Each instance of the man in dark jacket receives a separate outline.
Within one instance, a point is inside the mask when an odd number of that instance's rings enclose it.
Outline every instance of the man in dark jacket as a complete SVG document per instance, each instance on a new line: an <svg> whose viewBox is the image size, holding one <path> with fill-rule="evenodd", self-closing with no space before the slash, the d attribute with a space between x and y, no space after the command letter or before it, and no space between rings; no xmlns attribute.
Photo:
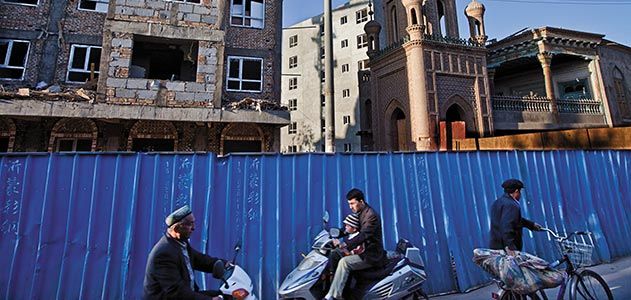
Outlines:
<svg viewBox="0 0 631 300"><path fill-rule="evenodd" d="M219 291L200 291L194 279L194 270L205 272L212 272L215 262L220 259L200 253L191 247L188 240L195 227L195 218L188 206L184 206L167 217L165 221L168 227L167 231L161 239L155 245L149 255L146 268L143 299L216 299L212 296L219 296Z"/></svg>
<svg viewBox="0 0 631 300"><path fill-rule="evenodd" d="M328 299L342 299L342 293L350 272L365 269L376 266L382 266L386 261L386 253L383 247L382 230L380 217L365 201L363 192L358 189L353 189L348 192L346 197L349 206L354 213L359 215L359 221L360 225L359 232L356 236L344 243L340 243L336 241L338 247L343 248L353 249L362 244L365 244L365 250L361 254L345 256L339 261L330 289L325 298Z"/></svg>
<svg viewBox="0 0 631 300"><path fill-rule="evenodd" d="M522 229L525 227L533 231L537 231L541 229L540 225L521 216L519 201L521 197L521 190L523 187L523 183L516 179L509 179L502 184L505 194L500 197L492 204L491 211L490 249L505 250L510 255L515 255L514 251L521 251L523 247L522 236Z"/></svg>

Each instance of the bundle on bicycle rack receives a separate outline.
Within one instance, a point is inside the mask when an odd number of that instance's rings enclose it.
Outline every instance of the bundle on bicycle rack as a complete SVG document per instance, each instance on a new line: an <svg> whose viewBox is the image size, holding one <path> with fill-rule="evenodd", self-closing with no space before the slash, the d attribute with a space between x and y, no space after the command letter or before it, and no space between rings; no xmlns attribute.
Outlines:
<svg viewBox="0 0 631 300"><path fill-rule="evenodd" d="M509 256L502 250L495 250L479 248L474 250L473 261L496 278L501 281L504 289L512 291L519 294L529 294L541 289L557 287L565 281L565 273L550 267L548 262L540 258L525 252L516 251L516 256Z"/></svg>
<svg viewBox="0 0 631 300"><path fill-rule="evenodd" d="M592 240L589 238L585 238L577 236L574 236L570 239L565 240L556 243L557 247L561 255L567 255L570 260L575 267L585 267L593 265L592 255L594 248Z"/></svg>

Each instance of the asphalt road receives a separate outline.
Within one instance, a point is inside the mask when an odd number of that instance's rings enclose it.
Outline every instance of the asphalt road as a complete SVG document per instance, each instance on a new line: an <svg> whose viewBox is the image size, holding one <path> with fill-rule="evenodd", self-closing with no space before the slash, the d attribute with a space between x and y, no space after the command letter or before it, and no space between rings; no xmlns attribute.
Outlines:
<svg viewBox="0 0 631 300"><path fill-rule="evenodd" d="M614 261L614 262L591 267L589 269L593 270L600 274L607 282L614 295L614 299L627 300L631 300L631 257L627 257ZM491 299L491 293L498 290L495 285L490 285L464 294L453 294L442 296L433 297L430 299L439 300L465 299L470 300L487 300ZM559 288L546 290L546 293L549 299L555 299ZM564 299L568 299L567 291Z"/></svg>

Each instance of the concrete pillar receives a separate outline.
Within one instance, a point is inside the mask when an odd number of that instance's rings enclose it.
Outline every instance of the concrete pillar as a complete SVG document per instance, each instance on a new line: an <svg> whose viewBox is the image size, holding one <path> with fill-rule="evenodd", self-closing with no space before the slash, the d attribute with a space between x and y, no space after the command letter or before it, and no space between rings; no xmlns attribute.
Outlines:
<svg viewBox="0 0 631 300"><path fill-rule="evenodd" d="M552 54L545 52L543 53L539 53L537 56L541 64L543 70L546 93L547 98L551 100L551 109L553 114L558 115L557 101L554 90L553 79L551 67Z"/></svg>

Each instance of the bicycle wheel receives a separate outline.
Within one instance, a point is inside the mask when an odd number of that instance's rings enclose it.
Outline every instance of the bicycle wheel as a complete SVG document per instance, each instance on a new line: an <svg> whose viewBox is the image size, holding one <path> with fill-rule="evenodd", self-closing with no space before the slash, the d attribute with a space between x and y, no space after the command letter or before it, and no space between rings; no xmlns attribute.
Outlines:
<svg viewBox="0 0 631 300"><path fill-rule="evenodd" d="M546 295L543 291L540 291L541 296L537 295L537 293L533 293L528 295L522 295L516 294L510 291L506 291L499 300L546 300L548 299Z"/></svg>
<svg viewBox="0 0 631 300"><path fill-rule="evenodd" d="M613 295L606 282L600 275L593 271L585 269L578 273L572 282L572 285L570 289L570 300L601 300L606 299L613 300Z"/></svg>

